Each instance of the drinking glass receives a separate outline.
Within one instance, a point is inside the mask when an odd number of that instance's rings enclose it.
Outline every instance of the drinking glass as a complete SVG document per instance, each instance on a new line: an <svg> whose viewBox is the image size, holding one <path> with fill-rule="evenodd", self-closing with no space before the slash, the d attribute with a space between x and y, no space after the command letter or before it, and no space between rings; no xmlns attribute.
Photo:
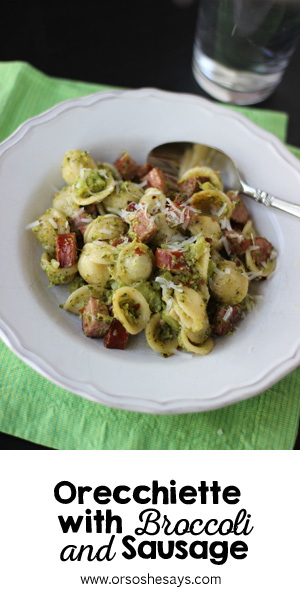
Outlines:
<svg viewBox="0 0 300 602"><path fill-rule="evenodd" d="M193 74L199 85L212 96L221 101L241 105L258 103L271 95L281 80L300 37L300 3L295 0L284 1L278 0L200 0L194 45L193 62Z"/></svg>

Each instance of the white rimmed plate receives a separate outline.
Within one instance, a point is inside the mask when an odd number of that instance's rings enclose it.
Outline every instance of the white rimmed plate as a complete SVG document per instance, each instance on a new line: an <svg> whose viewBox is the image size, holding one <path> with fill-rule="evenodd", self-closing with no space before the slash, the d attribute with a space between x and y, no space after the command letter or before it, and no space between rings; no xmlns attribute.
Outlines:
<svg viewBox="0 0 300 602"><path fill-rule="evenodd" d="M230 155L248 183L292 202L299 202L300 178L300 163L276 138L233 111L192 95L171 93L152 89L143 89L132 91L109 91L63 102L44 113L27 121L0 145L0 186L1 202L0 239L0 280L1 284L0 327L2 337L12 350L28 364L53 382L88 399L118 408L157 413L179 413L215 409L250 397L265 390L300 364L300 220L249 201L248 206L258 232L272 241L278 252L278 265L273 277L260 284L259 293L263 295L255 311L247 316L233 336L220 339L210 355L203 357L182 354L164 359L146 347L144 334L134 337L127 351L106 350L101 342L84 337L79 319L58 307L67 298L68 292L62 287L48 288L48 281L40 266L41 247L31 232L24 228L50 206L54 190L62 187L61 164L64 153L71 148L87 149L96 160L113 161L122 149L126 149L140 164L144 162L150 149L163 142L175 140L193 140L219 148Z"/></svg>

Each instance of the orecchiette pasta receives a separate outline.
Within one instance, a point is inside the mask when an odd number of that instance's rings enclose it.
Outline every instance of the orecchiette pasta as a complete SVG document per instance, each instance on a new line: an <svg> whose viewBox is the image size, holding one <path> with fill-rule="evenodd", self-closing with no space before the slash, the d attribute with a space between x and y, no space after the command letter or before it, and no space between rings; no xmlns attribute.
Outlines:
<svg viewBox="0 0 300 602"><path fill-rule="evenodd" d="M197 217L188 227L189 232L193 235L201 235L212 240L209 244L216 249L221 249L223 245L222 240L222 231L219 222L215 219L213 217L201 215L197 215Z"/></svg>
<svg viewBox="0 0 300 602"><path fill-rule="evenodd" d="M54 208L49 208L39 219L32 229L38 240L46 251L51 255L55 253L55 247L57 234L65 234L70 232L70 227L65 215L62 211Z"/></svg>
<svg viewBox="0 0 300 602"><path fill-rule="evenodd" d="M72 185L72 190L74 198L78 205L83 206L101 202L114 191L114 178L109 170L101 169L94 169L82 168Z"/></svg>
<svg viewBox="0 0 300 602"><path fill-rule="evenodd" d="M97 298L102 298L105 294L105 288L100 286L94 285L83 285L78 288L71 293L68 298L65 302L63 306L65 310L80 316L80 312L84 307L90 298L90 297Z"/></svg>
<svg viewBox="0 0 300 602"><path fill-rule="evenodd" d="M182 286L181 290L176 289L174 292L173 315L176 316L182 327L197 333L203 330L206 320L206 306L203 298L199 292L190 287Z"/></svg>
<svg viewBox="0 0 300 602"><path fill-rule="evenodd" d="M71 186L68 186L58 193L55 193L52 204L53 208L54 208L60 211L67 217L71 217L78 209L78 205L75 201Z"/></svg>
<svg viewBox="0 0 300 602"><path fill-rule="evenodd" d="M115 239L123 234L127 231L127 227L123 220L119 217L111 214L107 214L102 216L97 217L93 220L87 226L84 233L84 242L87 243L99 240L105 241Z"/></svg>
<svg viewBox="0 0 300 602"><path fill-rule="evenodd" d="M78 263L78 271L81 276L87 283L105 286L110 279L111 273L114 268L117 253L114 247L105 242L100 243L92 242L84 245Z"/></svg>
<svg viewBox="0 0 300 602"><path fill-rule="evenodd" d="M158 189L150 187L146 191L140 199L139 204L147 210L150 215L154 215L164 210L166 205L166 197L162 191Z"/></svg>
<svg viewBox="0 0 300 602"><path fill-rule="evenodd" d="M73 265L75 266L62 268L57 260L50 257L48 253L44 252L41 257L41 266L43 270L46 274L51 284L58 285L66 284L72 281L77 273L78 269L76 264Z"/></svg>
<svg viewBox="0 0 300 602"><path fill-rule="evenodd" d="M165 213L161 212L155 215L155 219L156 231L152 240L152 244L156 247L160 247L163 245L168 243L174 236L174 228L169 225Z"/></svg>
<svg viewBox="0 0 300 602"><path fill-rule="evenodd" d="M130 203L134 203L139 202L143 194L143 192L137 185L132 182L128 181L119 182L110 195L106 197L103 203L106 211L109 213L114 213L119 215L121 211L126 209Z"/></svg>
<svg viewBox="0 0 300 602"><path fill-rule="evenodd" d="M69 185L73 184L76 179L79 175L82 169L96 169L96 165L94 161L90 156L88 152L75 149L67 152L64 156L62 166L62 175L65 182Z"/></svg>
<svg viewBox="0 0 300 602"><path fill-rule="evenodd" d="M188 180L192 179L196 179L205 180L204 184L207 188L207 185L212 185L212 187L217 189L223 191L223 183L219 174L219 173L208 167L204 166L196 166L186 171L179 181L180 184Z"/></svg>
<svg viewBox="0 0 300 602"><path fill-rule="evenodd" d="M262 262L258 266L253 258L253 257L250 249L246 251L245 258L246 265L249 271L258 276L263 277L268 277L275 270L276 264L276 257L271 258L264 262ZM252 248L252 251L255 250L255 243Z"/></svg>
<svg viewBox="0 0 300 602"><path fill-rule="evenodd" d="M152 251L144 243L129 242L131 243L125 243L121 245L116 264L116 278L122 282L129 284L146 280L150 277L153 269L154 260Z"/></svg>
<svg viewBox="0 0 300 602"><path fill-rule="evenodd" d="M121 323L130 334L137 334L143 330L144 330L150 319L151 314L149 306L144 296L137 290L131 287L125 286L118 289L113 293L112 302L114 315Z"/></svg>
<svg viewBox="0 0 300 602"><path fill-rule="evenodd" d="M152 315L145 328L145 332L147 343L153 350L166 357L172 355L178 346L178 337L176 333L172 328L168 322L163 319L161 312L159 312Z"/></svg>
<svg viewBox="0 0 300 602"><path fill-rule="evenodd" d="M53 196L52 204L43 215L29 225L44 249L41 259L41 266L52 286L70 284L68 296L62 305L63 309L80 317L84 334L89 337L103 338L105 348L124 349L130 337L145 331L146 342L149 348L164 357L183 352L204 356L212 351L217 337L232 332L238 320L244 317L254 303L254 297L251 293L251 281L264 279L274 271L276 266L276 251L270 242L258 234L242 198L234 191L225 191L220 173L202 164L200 155L186 154L177 185L161 172L147 164L139 166L124 150L113 164L103 161L96 162L87 151L74 149L66 153L63 159L62 172L66 185Z"/></svg>
<svg viewBox="0 0 300 602"><path fill-rule="evenodd" d="M217 220L221 220L224 217L230 218L233 210L233 206L232 202L228 196L220 190L216 189L207 188L206 190L202 190L194 194L191 199L191 205L200 212L201 215L210 216Z"/></svg>
<svg viewBox="0 0 300 602"><path fill-rule="evenodd" d="M249 281L246 272L240 265L237 267L235 262L226 260L223 260L218 262L210 281L210 289L213 296L217 301L227 304L233 304L235 305L241 302L246 296L248 292Z"/></svg>
<svg viewBox="0 0 300 602"><path fill-rule="evenodd" d="M212 351L214 344L213 340L210 336L202 343L193 342L190 336L190 334L187 330L183 328L180 332L179 336L178 341L182 348L191 353L198 355L206 355Z"/></svg>

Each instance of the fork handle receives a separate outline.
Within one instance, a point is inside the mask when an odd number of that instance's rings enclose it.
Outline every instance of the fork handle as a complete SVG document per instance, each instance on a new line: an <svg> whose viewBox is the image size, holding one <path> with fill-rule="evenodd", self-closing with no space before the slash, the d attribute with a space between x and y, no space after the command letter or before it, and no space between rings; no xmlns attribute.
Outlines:
<svg viewBox="0 0 300 602"><path fill-rule="evenodd" d="M295 204L278 198L265 191L259 189L255 189L246 184L245 182L241 181L242 193L250 197L254 200L268 207L273 207L280 210L288 213L296 217L300 218L300 205Z"/></svg>

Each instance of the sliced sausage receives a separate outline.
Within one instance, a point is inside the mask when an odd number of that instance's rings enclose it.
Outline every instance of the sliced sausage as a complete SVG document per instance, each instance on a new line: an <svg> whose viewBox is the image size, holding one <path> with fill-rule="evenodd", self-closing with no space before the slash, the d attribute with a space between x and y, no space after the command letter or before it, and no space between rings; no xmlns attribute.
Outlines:
<svg viewBox="0 0 300 602"><path fill-rule="evenodd" d="M150 163L145 163L145 164L137 166L137 168L136 177L141 180L143 180L145 177L153 167Z"/></svg>
<svg viewBox="0 0 300 602"><path fill-rule="evenodd" d="M76 262L77 252L76 240L76 236L75 232L64 234L57 234L55 249L56 259L59 262L60 268L66 268L74 266Z"/></svg>
<svg viewBox="0 0 300 602"><path fill-rule="evenodd" d="M129 334L122 324L115 318L114 318L111 323L107 332L104 337L103 341L105 348L115 349L119 349L123 350L126 346L129 338Z"/></svg>
<svg viewBox="0 0 300 602"><path fill-rule="evenodd" d="M132 230L137 236L139 241L144 242L149 242L153 238L155 234L157 229L155 224L153 220L151 219L151 215L145 210L141 209L136 212L133 218L132 223Z"/></svg>
<svg viewBox="0 0 300 602"><path fill-rule="evenodd" d="M188 179L183 181L178 184L179 189L184 193L188 195L188 197L192 196L194 193L198 192L200 188L199 185L198 180L195 178L190 178Z"/></svg>
<svg viewBox="0 0 300 602"><path fill-rule="evenodd" d="M155 257L156 266L165 270L178 271L180 272L186 269L188 269L188 265L184 257L184 251L175 251L167 249L163 249L158 247L156 250Z"/></svg>
<svg viewBox="0 0 300 602"><path fill-rule="evenodd" d="M167 186L166 179L163 172L157 168L153 168L148 172L146 177L147 181L147 187L152 187L156 188L160 190L164 193L166 193L168 188Z"/></svg>
<svg viewBox="0 0 300 602"><path fill-rule="evenodd" d="M273 250L273 246L266 238L260 237L256 237L254 240L254 246L260 248L252 250L251 253L253 259L258 266L262 263L267 261L270 257Z"/></svg>
<svg viewBox="0 0 300 602"><path fill-rule="evenodd" d="M130 180L134 178L137 174L138 167L136 163L132 158L127 151L123 151L114 163L114 164L121 176L125 180Z"/></svg>
<svg viewBox="0 0 300 602"><path fill-rule="evenodd" d="M224 233L227 241L229 245L230 254L237 255L241 255L245 254L249 247L251 243L251 239L244 236L240 230L225 230Z"/></svg>
<svg viewBox="0 0 300 602"><path fill-rule="evenodd" d="M240 305L223 305L218 307L214 316L212 323L212 330L213 334L219 336L223 336L231 332L236 324L242 317L243 311Z"/></svg>
<svg viewBox="0 0 300 602"><path fill-rule="evenodd" d="M110 322L108 309L103 300L93 297L91 297L88 301L83 310L82 315L82 328L85 335L92 338L100 338L104 336L108 331Z"/></svg>
<svg viewBox="0 0 300 602"><path fill-rule="evenodd" d="M168 205L168 212L166 215L166 221L172 224L175 221L178 225L187 223L189 225L194 224L197 220L199 215L193 206L188 204L184 204L185 199L180 197L180 195L177 195L176 199Z"/></svg>
<svg viewBox="0 0 300 602"><path fill-rule="evenodd" d="M246 206L244 202L240 196L235 192L231 191L227 191L227 195L234 204L234 208L232 213L231 216L231 220L239 224L244 225L245 225L248 220L248 211Z"/></svg>

